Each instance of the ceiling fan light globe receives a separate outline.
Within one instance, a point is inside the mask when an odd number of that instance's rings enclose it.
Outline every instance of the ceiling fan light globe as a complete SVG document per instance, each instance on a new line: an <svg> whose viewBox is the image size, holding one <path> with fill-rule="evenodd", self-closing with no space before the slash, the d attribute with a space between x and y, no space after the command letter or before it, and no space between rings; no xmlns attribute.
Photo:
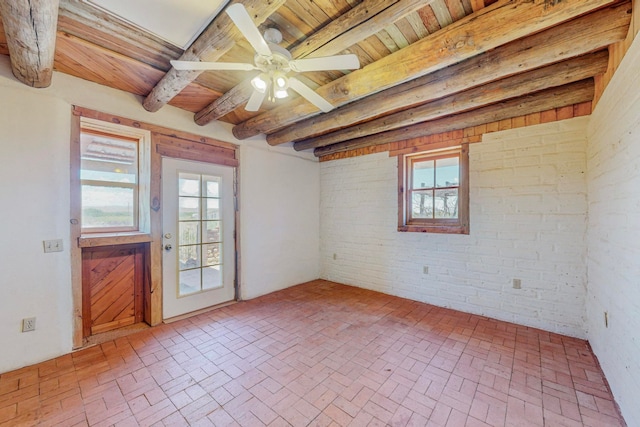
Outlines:
<svg viewBox="0 0 640 427"><path fill-rule="evenodd" d="M276 88L281 89L286 89L288 85L288 83L285 77L280 76L276 76L274 79Z"/></svg>
<svg viewBox="0 0 640 427"><path fill-rule="evenodd" d="M288 91L285 89L276 89L274 92L274 97L278 99L280 99L288 97Z"/></svg>
<svg viewBox="0 0 640 427"><path fill-rule="evenodd" d="M272 73L271 77L273 85L275 89L276 90L280 90L287 89L289 86L289 82L287 77L285 73L281 71L277 70Z"/></svg>
<svg viewBox="0 0 640 427"><path fill-rule="evenodd" d="M252 79L251 82L253 88L261 93L264 93L267 89L268 85L268 81L266 77L262 74L260 74Z"/></svg>

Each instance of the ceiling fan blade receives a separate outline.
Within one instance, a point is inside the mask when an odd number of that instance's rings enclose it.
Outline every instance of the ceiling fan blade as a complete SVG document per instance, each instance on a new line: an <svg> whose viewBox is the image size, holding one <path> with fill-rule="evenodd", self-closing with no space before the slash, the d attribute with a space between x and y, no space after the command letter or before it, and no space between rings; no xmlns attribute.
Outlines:
<svg viewBox="0 0 640 427"><path fill-rule="evenodd" d="M249 71L257 68L252 64L244 63L211 62L186 61L171 60L170 63L175 69L180 71L183 70L244 70Z"/></svg>
<svg viewBox="0 0 640 427"><path fill-rule="evenodd" d="M234 3L226 9L226 12L237 27L258 54L264 56L271 56L272 52L245 8L241 3Z"/></svg>
<svg viewBox="0 0 640 427"><path fill-rule="evenodd" d="M245 111L258 111L267 94L267 91L261 92L254 90L245 107Z"/></svg>
<svg viewBox="0 0 640 427"><path fill-rule="evenodd" d="M334 109L333 105L326 100L309 87L297 79L293 77L288 78L290 88L298 93L325 113L330 111Z"/></svg>
<svg viewBox="0 0 640 427"><path fill-rule="evenodd" d="M347 70L360 68L359 58L354 54L347 54L345 55L338 55L323 57L298 59L290 61L289 64L292 70L296 72L318 71L337 70Z"/></svg>

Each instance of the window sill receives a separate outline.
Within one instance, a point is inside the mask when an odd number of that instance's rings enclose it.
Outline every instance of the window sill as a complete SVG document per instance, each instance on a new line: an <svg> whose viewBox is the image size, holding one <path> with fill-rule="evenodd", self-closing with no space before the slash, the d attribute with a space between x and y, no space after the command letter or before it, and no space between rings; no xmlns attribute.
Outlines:
<svg viewBox="0 0 640 427"><path fill-rule="evenodd" d="M429 233L452 234L469 234L469 228L464 226L456 225L444 226L417 225L406 225L402 226L398 226L398 232L414 232Z"/></svg>
<svg viewBox="0 0 640 427"><path fill-rule="evenodd" d="M91 233L83 234L78 240L78 247L83 248L119 245L141 243L147 243L153 241L150 233L137 232L96 233Z"/></svg>

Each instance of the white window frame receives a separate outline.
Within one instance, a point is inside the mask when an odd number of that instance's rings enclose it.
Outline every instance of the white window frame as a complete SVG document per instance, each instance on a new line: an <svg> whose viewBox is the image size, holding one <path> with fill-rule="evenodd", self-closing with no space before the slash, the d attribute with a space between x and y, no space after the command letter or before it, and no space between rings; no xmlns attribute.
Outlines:
<svg viewBox="0 0 640 427"><path fill-rule="evenodd" d="M151 137L150 131L93 119L81 117L80 124L80 132L99 134L137 141L138 159L138 171L137 184L117 184L118 187L134 187L134 227L122 227L84 228L81 223L81 234L90 234L128 232L150 233L150 175L151 161L150 157ZM94 183L104 187L111 186L107 181L94 182L90 180L79 180L80 186L77 191L81 191L81 185ZM81 171L80 162L78 162L79 168L77 174Z"/></svg>

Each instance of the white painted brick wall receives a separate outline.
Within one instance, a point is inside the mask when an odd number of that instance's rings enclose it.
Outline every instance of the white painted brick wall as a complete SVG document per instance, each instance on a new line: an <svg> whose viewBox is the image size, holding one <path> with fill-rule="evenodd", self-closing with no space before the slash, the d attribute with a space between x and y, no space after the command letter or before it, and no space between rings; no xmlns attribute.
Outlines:
<svg viewBox="0 0 640 427"><path fill-rule="evenodd" d="M588 291L586 304L588 316L588 337L605 373L616 399L629 426L640 426L640 325L640 73L640 37L637 37L629 50L593 114L589 125L588 166L589 221L588 244ZM605 310L609 317L609 327L605 328L604 315Z"/></svg>
<svg viewBox="0 0 640 427"><path fill-rule="evenodd" d="M471 234L467 236L397 232L397 160L384 153L321 163L321 265L323 278L429 303L585 338L586 250L586 135L587 117L565 121L485 135L483 143L470 145L470 200ZM512 289L512 278L522 279L522 290ZM429 266L429 274L423 274L423 266Z"/></svg>

